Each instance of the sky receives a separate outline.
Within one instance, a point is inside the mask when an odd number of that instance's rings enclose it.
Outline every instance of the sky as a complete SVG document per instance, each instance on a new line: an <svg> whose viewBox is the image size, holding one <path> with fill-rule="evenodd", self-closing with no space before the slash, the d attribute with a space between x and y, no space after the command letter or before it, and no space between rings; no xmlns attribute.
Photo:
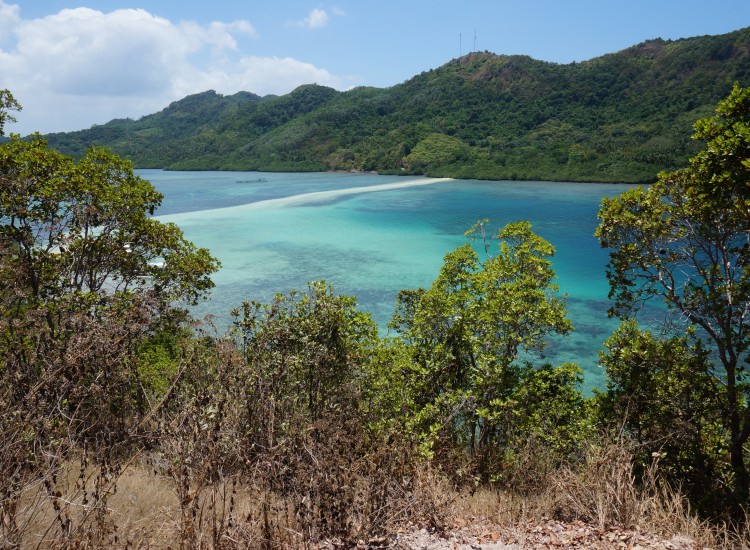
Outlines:
<svg viewBox="0 0 750 550"><path fill-rule="evenodd" d="M739 0L324 0L0 0L0 89L9 89L24 109L5 128L5 134L80 130L118 118L136 118L155 112L188 95L211 89L225 95L247 90L260 95L288 93L301 84L315 83L343 90L358 86L390 87L474 50L505 54L522 54L558 64L587 60L655 38L672 39L727 33L750 25L750 0Z"/></svg>

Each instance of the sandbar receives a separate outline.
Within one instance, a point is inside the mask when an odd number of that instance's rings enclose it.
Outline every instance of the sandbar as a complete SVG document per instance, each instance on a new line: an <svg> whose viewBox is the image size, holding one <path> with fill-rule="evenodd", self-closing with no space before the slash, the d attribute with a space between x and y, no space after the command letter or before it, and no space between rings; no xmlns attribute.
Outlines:
<svg viewBox="0 0 750 550"><path fill-rule="evenodd" d="M451 178L422 178L368 186L362 186L340 189L304 193L290 196L264 200L233 206L200 211L194 211L153 217L161 221L177 221L182 217L192 217L199 216L203 212L209 212L213 215L226 215L237 214L247 211L259 209L265 209L304 205L333 199L349 195L375 192L455 181Z"/></svg>

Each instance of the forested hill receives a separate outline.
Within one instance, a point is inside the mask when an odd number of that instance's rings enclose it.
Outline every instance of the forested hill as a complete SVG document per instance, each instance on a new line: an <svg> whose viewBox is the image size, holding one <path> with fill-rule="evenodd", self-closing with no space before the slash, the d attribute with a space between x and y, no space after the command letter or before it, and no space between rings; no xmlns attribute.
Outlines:
<svg viewBox="0 0 750 550"><path fill-rule="evenodd" d="M750 27L727 34L670 41L656 39L585 62L564 65L539 61L529 57L472 53L386 89L360 87L343 93L317 85L305 85L284 96L259 97L246 92L224 97L210 90L173 103L162 111L136 121L119 119L87 130L47 135L51 146L78 157L89 144L106 145L141 168L289 171L306 170L359 170L465 178L651 182L659 171L679 167L701 146L690 141L694 121L712 113L717 102L727 96L733 83L750 86Z"/></svg>

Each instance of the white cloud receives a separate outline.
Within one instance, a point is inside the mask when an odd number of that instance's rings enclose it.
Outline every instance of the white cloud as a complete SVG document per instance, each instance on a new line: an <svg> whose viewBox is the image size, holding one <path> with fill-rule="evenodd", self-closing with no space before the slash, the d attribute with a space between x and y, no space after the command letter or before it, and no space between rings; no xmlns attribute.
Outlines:
<svg viewBox="0 0 750 550"><path fill-rule="evenodd" d="M176 23L139 9L123 9L105 13L87 8L68 9L42 18L24 20L18 6L0 1L0 87L9 89L25 109L16 116L20 122L6 125L6 132L29 133L33 131L49 132L81 129L119 117L137 117L154 112L189 94L213 89L226 95L244 90L262 95L287 93L300 84L315 82L339 88L345 87L343 80L314 65L286 57L264 57L245 54L239 49L240 38L257 37L255 28L247 21L215 22L204 25L193 22ZM325 24L315 10L309 16L311 26Z"/></svg>
<svg viewBox="0 0 750 550"><path fill-rule="evenodd" d="M325 27L329 20L328 14L323 10L315 8L303 19L294 23L298 26L314 29Z"/></svg>
<svg viewBox="0 0 750 550"><path fill-rule="evenodd" d="M20 20L20 8L16 5L8 5L1 1L0 2L0 48L2 48L4 42L6 42L11 38L13 30Z"/></svg>
<svg viewBox="0 0 750 550"><path fill-rule="evenodd" d="M234 85L239 84L241 89L251 90L260 95L284 93L279 90L289 91L303 84L315 83L338 88L344 87L341 79L330 74L327 70L318 68L311 64L302 62L293 58L265 57L248 57L242 59L237 65L233 67L236 72L231 74L222 73L228 87L231 81ZM218 81L219 77L214 77L214 82Z"/></svg>

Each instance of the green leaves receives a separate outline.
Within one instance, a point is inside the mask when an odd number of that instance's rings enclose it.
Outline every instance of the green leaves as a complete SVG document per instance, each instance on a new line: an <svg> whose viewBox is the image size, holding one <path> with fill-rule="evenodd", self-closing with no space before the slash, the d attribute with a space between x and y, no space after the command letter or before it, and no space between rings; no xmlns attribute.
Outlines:
<svg viewBox="0 0 750 550"><path fill-rule="evenodd" d="M696 182L700 187L700 192L716 199L720 198L728 203L738 199L744 200L750 198L750 167L747 163L750 153L750 88L742 88L735 84L729 96L719 104L716 116L698 121L695 126L694 139L706 141L706 147L690 160L691 168L699 178ZM750 214L743 212L746 219Z"/></svg>
<svg viewBox="0 0 750 550"><path fill-rule="evenodd" d="M15 117L10 114L9 111L20 111L21 107L7 88L0 91L0 136L4 136L4 126L7 121L14 122L16 121Z"/></svg>
<svg viewBox="0 0 750 550"><path fill-rule="evenodd" d="M150 294L163 309L180 300L191 303L203 296L212 285L209 276L219 265L205 250L199 250L185 240L177 227L159 223L149 217L161 203L161 196L149 183L133 174L132 164L103 149L93 148L78 163L47 148L45 141L38 137L29 142L15 138L0 147L0 234L7 244L12 243L18 253L4 257L4 267L22 272L31 294L35 299L48 300L73 292L91 292L107 294L133 292Z"/></svg>
<svg viewBox="0 0 750 550"><path fill-rule="evenodd" d="M718 388L725 397L721 405L722 426L730 435L729 449L734 477L735 505L745 505L750 497L750 478L742 449L750 435L750 415L747 408L750 391L744 366L750 359L750 268L750 201L748 160L750 156L750 90L735 86L728 98L719 104L716 116L697 122L695 138L706 140L705 148L690 160L690 167L670 173L661 173L656 183L647 189L637 189L603 202L597 234L603 246L611 249L608 274L615 313L622 317L636 314L644 301L655 298L661 300L672 314L675 329L685 331L711 352L709 367L713 377L689 373L693 392L700 393L722 381ZM642 391L661 393L662 376L680 375L690 362L701 358L696 350L685 351L685 342L678 353L662 357L662 348L641 335L634 335L622 350L608 359L615 383L628 385L631 375ZM637 392L633 399L644 415L657 415L652 425L666 430L669 423L665 413L659 413L660 401L651 395ZM646 347L648 361L666 361L653 380L632 370L638 366L631 362L641 354L638 345ZM680 413L690 414L684 402L677 404ZM632 372L622 370L626 364Z"/></svg>
<svg viewBox="0 0 750 550"><path fill-rule="evenodd" d="M482 220L468 234L482 239L487 255L483 262L469 243L447 254L439 274L430 288L401 292L391 328L398 330L400 338L389 347L375 367L374 378L390 381L377 385L391 388L391 394L402 403L397 408L409 431L421 438L424 453L447 452L448 442L482 453L502 453L521 442L541 414L541 410L522 412L526 398L542 403L569 395L559 404L569 412L553 417L563 423L572 421L583 402L576 387L579 381L576 368L569 365L561 370L545 367L548 377L531 367L516 364L520 353L531 355L542 352L548 335L566 333L573 328L566 318L564 298L559 296L551 261L555 248L533 232L528 222L510 223L498 232L496 239L487 239L486 221Z"/></svg>
<svg viewBox="0 0 750 550"><path fill-rule="evenodd" d="M258 437L278 437L286 431L285 421L292 425L316 421L327 412L340 407L351 408L358 393L358 378L365 363L369 360L377 338L377 330L369 315L356 310L356 301L351 297L334 295L331 287L320 281L310 283L307 292L293 292L288 295L277 295L272 303L266 305L246 301L241 308L233 312L236 338L252 369L254 380L249 380L257 406L276 419L264 434L260 433ZM273 442L268 440L262 444L273 447Z"/></svg>
<svg viewBox="0 0 750 550"><path fill-rule="evenodd" d="M722 418L726 413L727 394L725 386L719 378L712 376L710 356L700 343L684 335L661 339L638 327L633 320L624 323L605 343L605 351L601 353L601 365L607 370L608 380L606 391L597 395L596 406L599 420L620 432L624 430L637 444L638 468L645 468L652 463L654 452L660 455L660 469L668 479L678 481L693 498L693 502L712 512L717 511L711 499L720 495L726 485L731 483L726 460L729 451L730 433Z"/></svg>

